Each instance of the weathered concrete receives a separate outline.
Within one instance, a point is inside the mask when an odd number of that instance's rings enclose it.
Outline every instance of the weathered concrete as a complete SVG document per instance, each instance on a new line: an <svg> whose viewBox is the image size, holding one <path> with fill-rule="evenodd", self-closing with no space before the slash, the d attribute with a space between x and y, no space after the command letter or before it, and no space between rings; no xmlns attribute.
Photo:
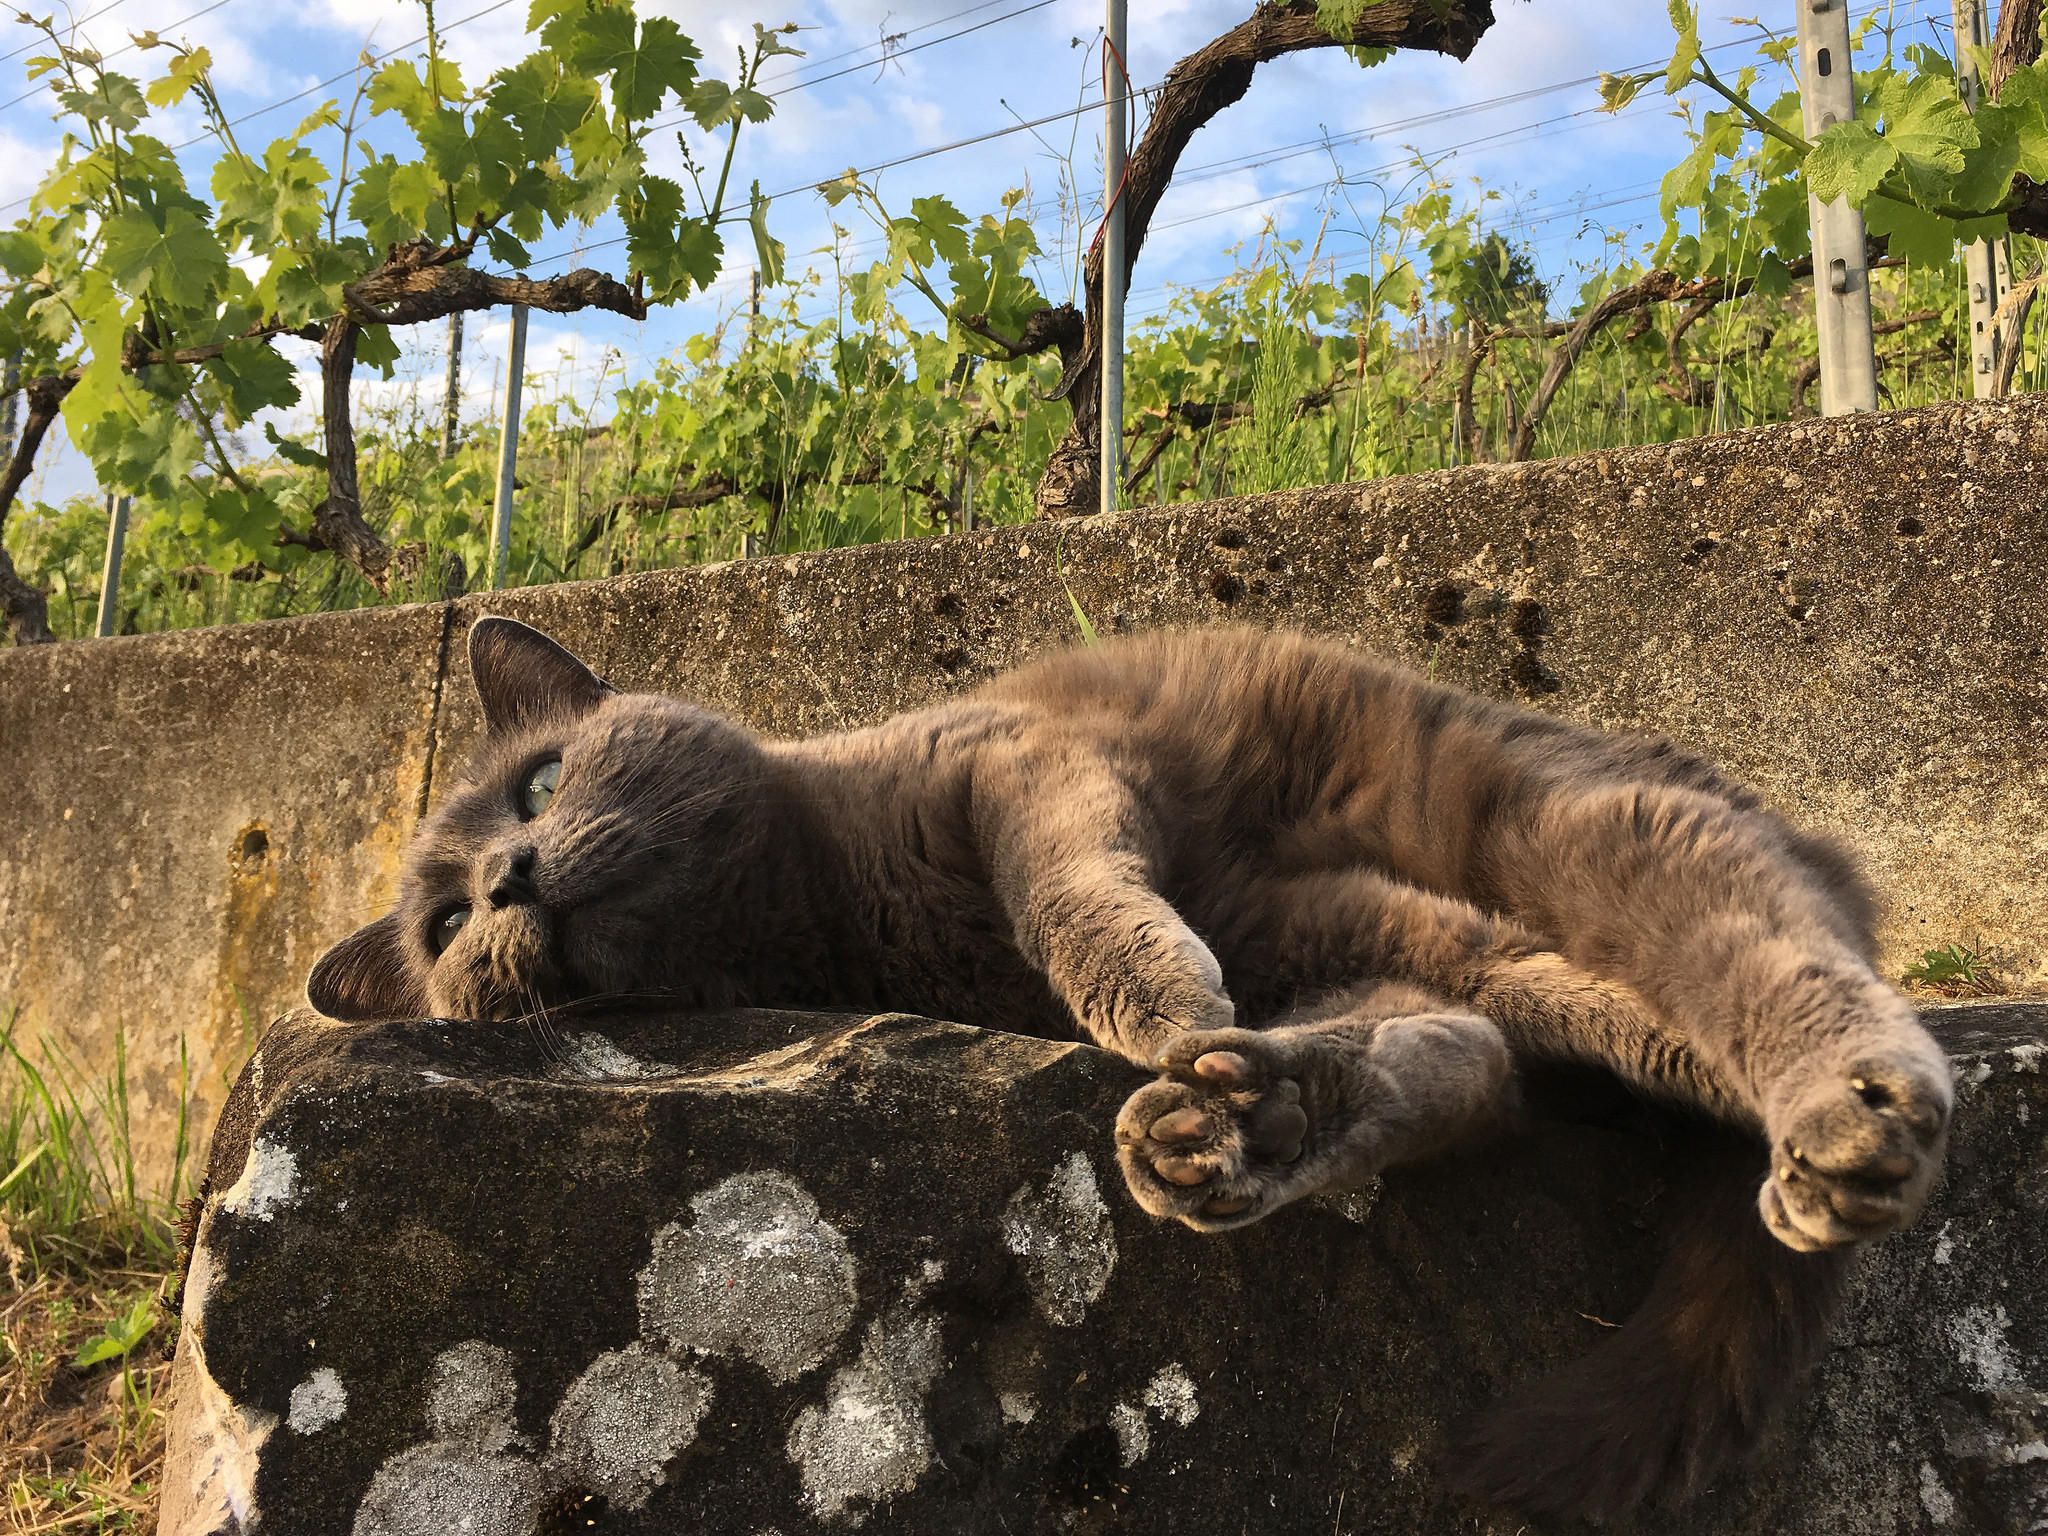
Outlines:
<svg viewBox="0 0 2048 1536"><path fill-rule="evenodd" d="M1480 1156L1404 1173L1342 1203L1314 1201L1222 1238L1153 1223L1124 1194L1106 1128L1137 1074L1099 1051L914 1019L789 1015L608 1016L566 1023L545 1044L517 1026L444 1023L349 1027L287 1019L248 1069L216 1141L179 1342L162 1532L176 1536L260 1528L307 1536L522 1536L545 1532L912 1532L1511 1533L1549 1528L1462 1505L1444 1490L1444 1430L1491 1396L1586 1348L1642 1294L1673 1154L1639 1121L1554 1126ZM1637 1529L1684 1536L2038 1531L2048 1506L2048 1003L1939 1009L1928 1020L1957 1056L1961 1094L1947 1184L1917 1228L1871 1254L1817 1385L1759 1469Z"/></svg>
<svg viewBox="0 0 2048 1536"><path fill-rule="evenodd" d="M419 815L430 764L446 614L414 608L0 652L0 949L0 1021L16 1005L24 1042L46 1031L97 1074L110 1068L116 1031L127 1033L132 1117L147 1178L165 1175L177 1121L181 1040L187 1053L196 1148L264 1023L303 998L304 976L324 946L394 900L401 843Z"/></svg>
<svg viewBox="0 0 2048 1536"><path fill-rule="evenodd" d="M137 1116L146 1152L169 1145L164 1078L181 1033L194 1047L201 1130L241 1049L235 996L259 1019L291 1005L313 955L387 900L395 850L434 790L432 765L460 761L478 727L459 646L445 643L478 613L503 611L548 627L622 685L688 691L779 733L851 726L945 696L1075 632L1066 585L1104 631L1231 621L1292 625L1349 636L1463 683L1605 725L1665 730L1731 767L1800 820L1838 832L1857 849L1889 901L1884 962L1894 972L1931 944L1972 943L2023 989L2048 984L2048 587L2048 396L1783 427L1510 468L1478 468L1258 498L477 597L453 605L0 653L0 956L0 999L104 1058L117 1022L140 1035L153 1078ZM246 825L268 828L267 872L254 879L232 857Z"/></svg>

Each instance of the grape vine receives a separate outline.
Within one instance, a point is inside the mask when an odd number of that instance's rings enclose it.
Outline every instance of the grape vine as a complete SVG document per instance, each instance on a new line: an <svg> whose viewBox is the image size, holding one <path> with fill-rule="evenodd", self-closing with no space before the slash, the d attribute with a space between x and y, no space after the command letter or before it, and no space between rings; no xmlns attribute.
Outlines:
<svg viewBox="0 0 2048 1536"><path fill-rule="evenodd" d="M1263 239L1220 284L1183 290L1130 333L1126 365L1126 503L1137 505L1656 441L1811 413L1814 378L1807 191L1852 196L1869 222L1882 396L1901 406L1969 393L1958 239L2010 232L2023 279L2003 313L2007 366L2039 388L2048 374L2024 327L2040 274L2043 153L2041 6L2006 0L1980 100L1966 113L1951 61L1866 19L1857 40L1858 120L1804 141L1785 40L1760 29L1756 61L1724 75L1700 52L1696 11L1672 5L1676 50L1664 68L1603 82L1610 109L1661 86L1689 113L1690 150L1662 181L1662 228L1640 249L1618 240L1578 272L1538 272L1517 240L1512 202L1464 195L1419 161L1406 187L1333 186L1324 231L1347 233L1353 253L1336 262L1319 243ZM586 0L582 9L542 9L536 58L469 94L432 57L363 90L342 126L353 149L332 180L292 136L252 162L224 153L210 204L129 190L172 178L134 128L101 129L110 149L64 207L111 208L116 185L151 217L108 242L100 212L60 217L47 190L31 219L36 273L8 290L4 322L29 339L29 406L51 394L108 485L132 489L146 509L122 595L123 623L144 628L446 594L484 557L496 429L485 423L444 463L437 408L382 407L363 421L354 512L388 562L336 560L335 442L237 449L232 429L275 398L276 336L352 333L367 361L389 357L388 328L483 303L641 304L690 291L715 269L720 220L748 221L769 283L782 271L759 198L728 198L732 157L665 184L633 159L652 103L678 98L712 127L759 119L752 71L782 43L769 32L731 85L702 80L663 30L631 32L636 74L620 84L627 32L610 16L611 54L580 31L617 8ZM542 581L946 531L1093 508L1096 251L1082 259L1073 303L1041 289L1046 240L1026 188L975 214L936 194L897 207L852 173L818 188L841 227L833 264L857 235L880 247L863 265L790 276L756 322L725 322L630 380L615 363L527 413L512 579ZM1190 135L1246 90L1261 61L1303 47L1466 49L1491 13L1423 0L1272 4L1181 62L1155 104L1125 191L1137 248ZM51 594L53 629L86 632L104 521L80 503L18 518L12 547ZM588 272L543 283L476 272L470 249L517 271L536 231L609 207L628 217L634 287ZM556 169L528 194L473 182L486 145L515 130L552 146ZM98 323L119 363L108 367L57 295L96 284L121 297ZM387 113L422 146L409 161L360 147ZM129 414L72 411L91 366ZM238 276L264 239L280 246L276 275ZM53 259L63 239L91 251Z"/></svg>
<svg viewBox="0 0 2048 1536"><path fill-rule="evenodd" d="M0 492L1 524L59 415L106 487L144 499L155 518L239 565L260 562L279 545L334 551L380 592L418 564L421 549L394 549L364 520L348 385L357 362L388 368L397 355L392 328L508 303L561 313L596 307L636 318L707 283L718 270L725 223L744 216L766 268L778 259L757 186L743 215L729 208L729 180L740 129L773 111L755 79L764 60L794 52L781 29L758 27L733 83L699 73L699 49L665 16L636 17L629 0L535 0L528 20L540 46L473 88L440 49L429 3L426 56L363 69L346 117L332 100L258 152L242 145L213 85L207 52L139 34L139 48L168 55L164 72L144 85L39 21L49 49L29 61L30 76L48 81L71 131L24 217L0 235L0 354L14 355L27 414ZM277 442L286 461L323 472L326 488L300 528L287 521L270 477L252 472L231 437L263 410L297 402L295 372L277 342L288 335L320 344L325 451ZM628 235L629 282L586 269L542 281L518 275L542 232L616 212ZM690 188L646 168L651 119L670 101L725 144L716 170L686 159ZM198 105L219 152L201 196L149 119L188 100ZM43 599L0 552L0 603L18 640L49 639ZM305 142L320 129L340 128L341 154L330 168ZM469 263L480 250L516 275L493 275Z"/></svg>

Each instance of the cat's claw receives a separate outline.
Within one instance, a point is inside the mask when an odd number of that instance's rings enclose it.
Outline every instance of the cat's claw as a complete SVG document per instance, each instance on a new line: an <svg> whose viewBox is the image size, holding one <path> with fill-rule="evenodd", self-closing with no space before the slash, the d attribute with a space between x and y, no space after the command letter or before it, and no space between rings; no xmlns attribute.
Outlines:
<svg viewBox="0 0 2048 1536"><path fill-rule="evenodd" d="M1770 1115L1771 1171L1759 1191L1759 1207L1767 1228L1789 1247L1806 1252L1845 1247L1887 1235L1910 1223L1924 1204L1940 1166L1954 1094L1946 1062L1929 1042L1927 1047L1855 1054L1800 1083Z"/></svg>

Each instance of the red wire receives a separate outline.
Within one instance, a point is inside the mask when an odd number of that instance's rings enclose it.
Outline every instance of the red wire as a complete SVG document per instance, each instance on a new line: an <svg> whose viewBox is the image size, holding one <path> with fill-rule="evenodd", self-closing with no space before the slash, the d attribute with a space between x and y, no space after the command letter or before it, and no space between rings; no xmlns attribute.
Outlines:
<svg viewBox="0 0 2048 1536"><path fill-rule="evenodd" d="M1126 64L1105 31L1103 81L1106 98L1110 87L1110 61L1114 59L1117 71L1122 78L1127 115L1135 98ZM1119 206L1128 181L1130 159L1127 144L1124 166L1106 207L1103 221L1099 223L1088 252L1088 258L1092 259L1102 244L1109 215ZM1128 137L1129 124L1127 119L1126 132Z"/></svg>

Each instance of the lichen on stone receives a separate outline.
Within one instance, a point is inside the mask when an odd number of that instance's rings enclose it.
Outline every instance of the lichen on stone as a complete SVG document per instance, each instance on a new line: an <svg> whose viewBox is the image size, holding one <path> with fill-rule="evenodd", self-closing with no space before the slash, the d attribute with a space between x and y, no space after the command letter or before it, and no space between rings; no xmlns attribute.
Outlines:
<svg viewBox="0 0 2048 1536"><path fill-rule="evenodd" d="M613 1508L638 1509L644 1505L653 1487L665 1481L667 1465L694 1441L714 1391L709 1379L637 1344L600 1355L568 1389L553 1416L547 1465L552 1482L603 1494Z"/></svg>
<svg viewBox="0 0 2048 1536"><path fill-rule="evenodd" d="M503 1536L529 1536L537 1519L544 1491L540 1470L530 1461L517 1455L480 1453L473 1445L433 1440L397 1454L380 1467L356 1512L351 1536Z"/></svg>
<svg viewBox="0 0 2048 1536"><path fill-rule="evenodd" d="M234 1215L267 1222L272 1220L276 1212L291 1203L298 1194L297 1159L291 1150L265 1137L257 1136L251 1144L239 1178L222 1196L220 1208Z"/></svg>
<svg viewBox="0 0 2048 1536"><path fill-rule="evenodd" d="M1993 1392L2021 1387L2024 1383L2007 1336L2009 1317L2003 1305L1970 1306L1947 1322L1945 1330L1962 1364L1979 1390Z"/></svg>
<svg viewBox="0 0 2048 1536"><path fill-rule="evenodd" d="M1083 1322L1088 1305L1101 1297L1116 1263L1117 1247L1113 1226L1087 1154L1075 1150L1059 1165L1041 1193L1026 1185L1011 1196L1000 1222L1006 1247L1022 1261L1028 1285L1041 1310L1056 1326L1073 1327Z"/></svg>
<svg viewBox="0 0 2048 1536"><path fill-rule="evenodd" d="M858 1361L834 1374L824 1404L802 1410L787 1442L789 1455L801 1474L806 1503L823 1518L838 1516L857 1501L879 1502L913 1489L932 1461L933 1445L923 1399L943 1364L940 1325L934 1317L900 1308L869 1326Z"/></svg>
<svg viewBox="0 0 2048 1536"><path fill-rule="evenodd" d="M437 1355L429 1375L427 1416L435 1438L397 1453L380 1465L356 1511L352 1536L443 1536L454 1531L469 1536L529 1536L546 1490L543 1475L518 1437L512 1414L516 1394L511 1355L503 1349L472 1338Z"/></svg>
<svg viewBox="0 0 2048 1536"><path fill-rule="evenodd" d="M856 1307L855 1264L843 1235L822 1217L814 1200L788 1175L767 1171L735 1175L693 1199L694 1224L671 1223L654 1234L652 1256L637 1278L643 1336L673 1350L752 1359L777 1382L787 1382L821 1362L846 1332Z"/></svg>
<svg viewBox="0 0 2048 1536"><path fill-rule="evenodd" d="M330 1367L319 1367L294 1388L289 1399L287 1423L294 1432L304 1435L317 1433L339 1421L347 1409L347 1395L336 1371Z"/></svg>
<svg viewBox="0 0 2048 1536"><path fill-rule="evenodd" d="M678 1075L679 1069L666 1063L642 1061L624 1050L611 1040L595 1032L587 1031L568 1037L564 1042L558 1068L563 1076L590 1081L645 1080Z"/></svg>
<svg viewBox="0 0 2048 1536"><path fill-rule="evenodd" d="M1183 1428L1192 1423L1202 1412L1193 1382L1182 1365L1171 1363L1154 1373L1138 1401L1117 1403L1110 1412L1110 1425L1116 1435L1122 1464L1127 1468L1137 1465L1151 1450L1151 1429L1147 1412L1156 1413L1164 1421Z"/></svg>
<svg viewBox="0 0 2048 1536"><path fill-rule="evenodd" d="M1126 1468L1135 1467L1150 1451L1150 1433L1143 1408L1129 1403L1119 1403L1111 1410L1110 1423L1117 1439L1121 1464Z"/></svg>
<svg viewBox="0 0 2048 1536"><path fill-rule="evenodd" d="M1201 1410L1194 1384L1184 1368L1176 1362L1161 1368L1148 1383L1143 1399L1146 1407L1156 1411L1176 1425L1184 1427L1194 1422Z"/></svg>
<svg viewBox="0 0 2048 1536"><path fill-rule="evenodd" d="M1931 1462L1923 1460L1920 1469L1919 1496L1922 1507L1931 1522L1937 1525L1944 1525L1953 1521L1956 1513L1956 1505L1953 1497L1944 1486Z"/></svg>
<svg viewBox="0 0 2048 1536"><path fill-rule="evenodd" d="M1037 1415L1038 1407L1036 1399L1030 1392L1004 1391L998 1394L998 1406L1005 1423L1012 1426L1022 1426L1030 1424Z"/></svg>
<svg viewBox="0 0 2048 1536"><path fill-rule="evenodd" d="M430 1373L427 1410L429 1422L438 1437L470 1441L491 1452L504 1448L517 1437L513 1416L516 1388L512 1358L507 1350L476 1338L455 1345L437 1356Z"/></svg>

